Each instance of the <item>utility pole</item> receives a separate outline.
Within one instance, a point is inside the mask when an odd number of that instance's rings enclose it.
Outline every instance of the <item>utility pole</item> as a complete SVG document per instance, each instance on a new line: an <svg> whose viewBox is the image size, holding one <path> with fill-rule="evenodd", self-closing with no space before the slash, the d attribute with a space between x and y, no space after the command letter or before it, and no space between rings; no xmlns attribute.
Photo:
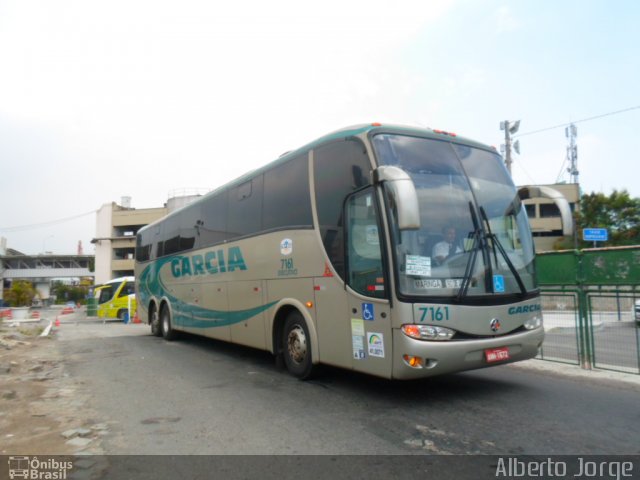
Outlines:
<svg viewBox="0 0 640 480"><path fill-rule="evenodd" d="M520 151L519 140L512 144L511 137L514 134L518 131L520 124L520 120L512 121L505 120L500 123L500 129L505 131L505 143L501 146L501 150L505 157L505 164L510 176L512 173L512 157L511 153L512 147L519 155Z"/></svg>
<svg viewBox="0 0 640 480"><path fill-rule="evenodd" d="M567 161L569 165L567 171L570 176L570 183L578 185L578 202L575 206L579 207L580 192L579 181L579 172L577 166L577 146L576 142L577 132L577 127L572 122L565 130L565 135L569 140L569 144L567 147ZM574 249L578 250L578 240L576 216L576 210L573 214L574 220ZM595 241L594 243L594 249L595 247Z"/></svg>
<svg viewBox="0 0 640 480"><path fill-rule="evenodd" d="M579 184L579 172L577 166L577 143L576 145L577 129L573 123L568 126L570 127L565 128L565 135L569 140L569 144L567 147L567 161L569 165L567 171L570 175L570 183Z"/></svg>

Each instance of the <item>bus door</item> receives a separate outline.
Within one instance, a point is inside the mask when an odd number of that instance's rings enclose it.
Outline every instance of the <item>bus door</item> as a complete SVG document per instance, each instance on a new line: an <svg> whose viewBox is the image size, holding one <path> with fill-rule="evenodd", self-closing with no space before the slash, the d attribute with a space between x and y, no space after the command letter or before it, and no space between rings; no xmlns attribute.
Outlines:
<svg viewBox="0 0 640 480"><path fill-rule="evenodd" d="M391 355L392 340L391 335L391 326L388 279L384 272L382 232L374 196L374 190L370 187L349 197L346 203L345 219L346 233L346 269L348 300L348 312L352 350L352 365L354 370L385 376L389 374L392 366Z"/></svg>

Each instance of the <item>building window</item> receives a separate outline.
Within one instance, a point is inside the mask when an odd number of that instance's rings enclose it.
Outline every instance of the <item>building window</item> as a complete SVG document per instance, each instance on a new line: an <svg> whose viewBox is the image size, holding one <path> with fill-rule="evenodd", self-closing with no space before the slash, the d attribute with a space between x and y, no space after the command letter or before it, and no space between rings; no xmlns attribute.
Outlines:
<svg viewBox="0 0 640 480"><path fill-rule="evenodd" d="M540 210L540 218L547 218L560 217L560 213L558 208L556 204L552 203L546 204L539 204Z"/></svg>
<svg viewBox="0 0 640 480"><path fill-rule="evenodd" d="M536 208L535 204L525 204L525 209L528 217L531 218L536 218Z"/></svg>

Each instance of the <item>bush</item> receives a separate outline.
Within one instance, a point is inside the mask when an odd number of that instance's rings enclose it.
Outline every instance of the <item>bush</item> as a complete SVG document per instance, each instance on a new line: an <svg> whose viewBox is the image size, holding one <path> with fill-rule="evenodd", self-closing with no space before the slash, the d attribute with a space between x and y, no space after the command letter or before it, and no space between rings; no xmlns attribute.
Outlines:
<svg viewBox="0 0 640 480"><path fill-rule="evenodd" d="M36 292L31 282L20 280L12 282L11 288L5 293L5 298L12 307L30 307L36 294Z"/></svg>

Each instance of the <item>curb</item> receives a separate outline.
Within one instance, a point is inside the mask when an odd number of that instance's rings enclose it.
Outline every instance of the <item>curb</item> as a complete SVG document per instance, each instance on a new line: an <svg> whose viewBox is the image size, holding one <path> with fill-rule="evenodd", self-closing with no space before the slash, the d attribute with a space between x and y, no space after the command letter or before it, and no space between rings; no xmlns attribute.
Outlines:
<svg viewBox="0 0 640 480"><path fill-rule="evenodd" d="M45 328L41 334L38 336L42 337L45 337L49 335L52 329L53 323L52 321L49 321L49 323Z"/></svg>

